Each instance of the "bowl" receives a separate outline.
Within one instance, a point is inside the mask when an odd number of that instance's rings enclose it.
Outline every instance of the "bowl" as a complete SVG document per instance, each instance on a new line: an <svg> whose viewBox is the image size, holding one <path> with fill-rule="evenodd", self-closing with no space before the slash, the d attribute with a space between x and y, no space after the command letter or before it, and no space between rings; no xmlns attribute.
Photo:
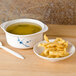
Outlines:
<svg viewBox="0 0 76 76"><path fill-rule="evenodd" d="M52 62L54 62L66 59L72 56L75 52L75 47L72 43L68 42L68 45L67 52L69 52L69 55L65 57L57 58L51 58L45 57L40 55L44 49L43 47L38 47L38 44L41 43L45 43L47 41L42 41L40 42L35 45L34 46L33 50L35 54L39 57L43 59L48 60ZM52 42L56 39L51 39L48 41Z"/></svg>
<svg viewBox="0 0 76 76"><path fill-rule="evenodd" d="M1 27L5 33L7 42L10 46L21 49L26 49L31 48L38 42L43 40L43 33L47 31L48 29L47 25L42 22L38 20L32 19L15 19L17 20L13 20L5 22L1 24ZM16 23L20 23L19 22L31 23L38 24L36 25L41 26L42 30L36 33L27 35L18 35L10 33L6 31L6 28L11 25Z"/></svg>

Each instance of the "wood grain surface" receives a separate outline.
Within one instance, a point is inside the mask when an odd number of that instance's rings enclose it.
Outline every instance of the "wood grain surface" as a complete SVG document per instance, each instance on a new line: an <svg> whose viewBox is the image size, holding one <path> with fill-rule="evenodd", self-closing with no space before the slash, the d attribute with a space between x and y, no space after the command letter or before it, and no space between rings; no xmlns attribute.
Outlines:
<svg viewBox="0 0 76 76"><path fill-rule="evenodd" d="M40 20L46 23L55 24L70 24L74 25L75 24L76 26L76 0L0 0L0 22L4 22L9 20L21 18L32 18Z"/></svg>
<svg viewBox="0 0 76 76"><path fill-rule="evenodd" d="M25 59L23 60L19 59L8 53L2 49L0 47L0 76L76 76L76 53L71 57L65 60L57 62L53 63L55 62L51 62L46 60L41 59L35 55L32 49L24 50L17 49L12 47L7 44L4 32L3 32L0 27L0 40L3 44L5 46L19 53L25 57ZM62 28L61 25L52 25L48 24L49 30L46 32L49 38L52 38L61 37L71 42L76 46L76 26L74 25L72 26L68 25L65 29L65 25L62 25Z"/></svg>

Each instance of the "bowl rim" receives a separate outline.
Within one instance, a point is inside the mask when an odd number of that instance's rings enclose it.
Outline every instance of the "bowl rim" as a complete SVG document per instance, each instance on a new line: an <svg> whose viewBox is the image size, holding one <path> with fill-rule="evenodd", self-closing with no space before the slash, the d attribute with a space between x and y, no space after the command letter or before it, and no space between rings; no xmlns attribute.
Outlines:
<svg viewBox="0 0 76 76"><path fill-rule="evenodd" d="M7 21L1 24L1 28L4 30L4 32L13 36L31 36L45 32L48 30L48 26L41 21L35 19L30 19L31 18L15 19L15 20L10 20L10 21ZM11 23L12 21L19 21L19 20L31 20L31 21L35 21L40 23L43 24L44 26L43 26L44 28L42 28L42 26L41 27L42 29L41 29L41 31L32 34L28 34L28 35L18 35L18 34L12 34L13 33L7 32L6 29L4 28L5 26L4 25L8 24L8 23ZM34 22L30 22L30 21L28 21L29 23L34 23ZM19 23L19 22L16 22L16 23ZM15 23L12 23L15 24ZM27 21L26 21L27 22Z"/></svg>

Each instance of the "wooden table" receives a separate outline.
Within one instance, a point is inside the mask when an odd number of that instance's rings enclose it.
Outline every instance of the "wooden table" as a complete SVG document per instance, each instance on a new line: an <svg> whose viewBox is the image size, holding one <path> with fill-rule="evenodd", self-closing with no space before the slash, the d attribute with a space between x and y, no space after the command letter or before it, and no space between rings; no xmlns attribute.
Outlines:
<svg viewBox="0 0 76 76"><path fill-rule="evenodd" d="M53 63L55 62L51 62L46 60L41 59L35 55L32 49L24 50L17 49L12 47L7 44L4 33L0 28L0 41L2 41L4 46L5 46L19 53L25 57L25 59L23 60L17 58L10 54L6 52L2 49L0 49L0 76L76 76L76 53L71 57L65 60L57 62ZM74 25L56 25L48 24L49 29L46 33L50 39L51 38L61 37L71 42L76 46L76 26Z"/></svg>

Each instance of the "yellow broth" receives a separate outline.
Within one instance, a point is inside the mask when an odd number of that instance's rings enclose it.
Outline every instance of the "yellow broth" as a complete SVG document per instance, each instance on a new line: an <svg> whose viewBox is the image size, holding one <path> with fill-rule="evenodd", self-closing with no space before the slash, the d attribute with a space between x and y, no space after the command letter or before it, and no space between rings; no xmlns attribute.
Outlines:
<svg viewBox="0 0 76 76"><path fill-rule="evenodd" d="M42 28L40 28L42 27L36 24L28 23L16 23L14 24L13 24L7 27L6 30L8 32L13 34L22 35L26 35L36 33L40 31L41 31Z"/></svg>

